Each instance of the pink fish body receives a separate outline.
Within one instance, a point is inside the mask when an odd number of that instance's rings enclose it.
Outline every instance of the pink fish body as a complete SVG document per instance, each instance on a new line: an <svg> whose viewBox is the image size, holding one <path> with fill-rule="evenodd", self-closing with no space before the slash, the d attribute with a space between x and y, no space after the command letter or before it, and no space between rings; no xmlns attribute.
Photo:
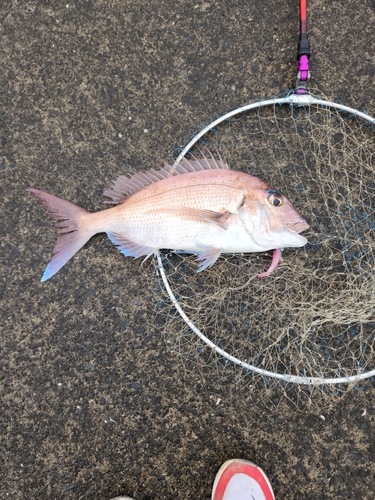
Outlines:
<svg viewBox="0 0 375 500"><path fill-rule="evenodd" d="M214 263L221 253L240 253L274 251L271 267L259 277L268 276L277 265L281 257L281 249L288 247L300 247L308 242L300 233L309 227L287 198L271 188L258 178L241 172L230 170L221 158L217 160L212 156L190 160L184 159L176 166L165 165L161 170L151 170L128 177L120 176L104 194L110 198L115 207L92 213L56 196L31 188L27 190L41 200L51 217L55 220L59 235L54 248L52 258L41 280L50 279L95 233L106 232L111 241L127 256L139 257L157 254L161 248L196 254L200 263L199 270L203 270Z"/></svg>

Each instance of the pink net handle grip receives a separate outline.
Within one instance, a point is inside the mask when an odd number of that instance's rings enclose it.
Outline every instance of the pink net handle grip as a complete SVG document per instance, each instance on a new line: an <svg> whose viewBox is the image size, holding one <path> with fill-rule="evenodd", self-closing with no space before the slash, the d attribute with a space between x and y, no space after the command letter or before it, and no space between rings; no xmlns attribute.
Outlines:
<svg viewBox="0 0 375 500"><path fill-rule="evenodd" d="M309 77L309 69L310 71L309 64L309 59L307 55L302 55L299 60L298 63L298 69L301 81L307 81Z"/></svg>

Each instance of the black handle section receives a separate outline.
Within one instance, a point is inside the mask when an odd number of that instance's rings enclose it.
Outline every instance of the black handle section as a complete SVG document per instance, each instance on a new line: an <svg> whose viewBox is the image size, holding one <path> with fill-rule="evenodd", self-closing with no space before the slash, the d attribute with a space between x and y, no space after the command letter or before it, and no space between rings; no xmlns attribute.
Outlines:
<svg viewBox="0 0 375 500"><path fill-rule="evenodd" d="M297 59L299 59L301 55L306 55L310 58L310 48L307 33L301 33L300 35L297 54Z"/></svg>

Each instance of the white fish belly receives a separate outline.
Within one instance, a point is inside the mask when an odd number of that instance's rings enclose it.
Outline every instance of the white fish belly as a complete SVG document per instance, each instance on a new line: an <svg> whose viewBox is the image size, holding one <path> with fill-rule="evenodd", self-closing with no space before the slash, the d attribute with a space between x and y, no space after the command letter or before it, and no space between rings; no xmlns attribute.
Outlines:
<svg viewBox="0 0 375 500"><path fill-rule="evenodd" d="M172 216L169 214L164 214L161 218L160 215L146 217L135 226L128 226L124 228L124 232L130 240L140 245L143 245L157 249L188 250L194 251L198 249L199 236L204 234L210 224L203 222L187 220Z"/></svg>
<svg viewBox="0 0 375 500"><path fill-rule="evenodd" d="M123 233L132 241L140 245L158 249L162 248L176 250L181 250L195 252L201 252L203 247L207 247L220 249L224 253L240 253L263 252L275 248L274 244L260 245L252 235L247 232L245 227L241 223L229 224L225 229L219 225L214 223L200 222L183 218L177 217L167 213L161 217L151 214L138 222L137 226L132 227L128 226L122 232L119 227L117 231Z"/></svg>
<svg viewBox="0 0 375 500"><path fill-rule="evenodd" d="M257 240L256 236L249 233L244 226L240 224L232 224L228 225L227 229L224 229L217 227L213 230L213 228L208 228L205 232L200 235L199 241L205 246L210 246L221 249L223 253L244 253L263 252L268 250L275 249L274 244L260 244Z"/></svg>

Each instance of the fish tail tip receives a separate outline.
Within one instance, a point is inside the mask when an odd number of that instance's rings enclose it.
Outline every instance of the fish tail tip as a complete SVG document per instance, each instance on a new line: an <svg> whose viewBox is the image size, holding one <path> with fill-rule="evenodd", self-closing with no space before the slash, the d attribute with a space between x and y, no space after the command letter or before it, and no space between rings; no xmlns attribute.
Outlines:
<svg viewBox="0 0 375 500"><path fill-rule="evenodd" d="M40 281L42 283L48 280L49 278L49 276L46 276L46 273L44 273Z"/></svg>
<svg viewBox="0 0 375 500"><path fill-rule="evenodd" d="M45 270L42 276L41 281L41 282L45 282L46 281L54 275L57 272L52 269L51 269L49 265L48 265Z"/></svg>

